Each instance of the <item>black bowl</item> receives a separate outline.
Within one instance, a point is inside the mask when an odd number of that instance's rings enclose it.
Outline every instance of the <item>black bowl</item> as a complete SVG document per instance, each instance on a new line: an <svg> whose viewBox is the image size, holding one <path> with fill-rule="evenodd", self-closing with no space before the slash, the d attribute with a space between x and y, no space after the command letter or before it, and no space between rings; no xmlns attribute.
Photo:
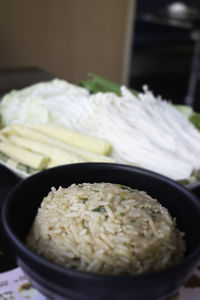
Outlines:
<svg viewBox="0 0 200 300"><path fill-rule="evenodd" d="M197 264L200 257L200 240L199 236L200 228L200 205L197 198L190 192L183 187L171 180L167 178L146 170L128 166L116 164L92 163L82 163L80 164L68 165L47 170L32 176L18 184L11 192L4 204L2 214L4 228L16 254L17 262L31 280L33 285L43 293L55 299L74 299L81 300L98 299L146 300L167 299L176 292L189 276ZM172 216L176 218L178 228L186 233L187 252L181 263L177 265L162 271L137 275L114 276L110 275L101 275L69 269L55 264L35 254L27 248L24 241L35 216L38 208L43 198L50 190L51 186L60 187L58 186L66 187L73 183L82 183L85 182L105 182L116 183L129 186L146 192L159 200L161 204L168 208Z"/></svg>

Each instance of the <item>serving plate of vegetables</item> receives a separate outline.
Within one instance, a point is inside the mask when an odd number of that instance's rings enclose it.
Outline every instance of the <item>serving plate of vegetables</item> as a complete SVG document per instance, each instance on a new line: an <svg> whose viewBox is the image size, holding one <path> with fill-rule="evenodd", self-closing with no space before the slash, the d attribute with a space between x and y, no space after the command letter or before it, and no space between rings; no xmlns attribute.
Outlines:
<svg viewBox="0 0 200 300"><path fill-rule="evenodd" d="M0 105L1 128L0 133L0 162L23 178L41 170L58 165L70 163L94 161L123 163L149 169L178 181L191 188L198 186L200 178L199 174L200 164L199 154L200 146L200 115L194 112L191 107L180 105L174 105L170 102L156 96L146 87L139 93L95 75L91 74L89 80L80 82L78 86L57 78L48 82L42 82L20 90L7 93L2 99Z"/></svg>

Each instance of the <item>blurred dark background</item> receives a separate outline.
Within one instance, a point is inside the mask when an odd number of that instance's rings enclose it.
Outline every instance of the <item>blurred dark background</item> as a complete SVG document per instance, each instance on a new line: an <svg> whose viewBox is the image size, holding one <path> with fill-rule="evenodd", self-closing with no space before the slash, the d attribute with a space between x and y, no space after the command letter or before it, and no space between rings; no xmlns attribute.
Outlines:
<svg viewBox="0 0 200 300"><path fill-rule="evenodd" d="M182 1L156 0L152 1L142 0L137 1L135 18L133 47L134 51L133 53L129 85L136 89L141 90L142 86L146 83L153 92L157 95L161 95L166 99L170 100L175 103L184 103L191 104L198 112L200 108L199 73L200 69L200 49L199 44L200 36L199 32L200 28L200 1L196 0Z"/></svg>

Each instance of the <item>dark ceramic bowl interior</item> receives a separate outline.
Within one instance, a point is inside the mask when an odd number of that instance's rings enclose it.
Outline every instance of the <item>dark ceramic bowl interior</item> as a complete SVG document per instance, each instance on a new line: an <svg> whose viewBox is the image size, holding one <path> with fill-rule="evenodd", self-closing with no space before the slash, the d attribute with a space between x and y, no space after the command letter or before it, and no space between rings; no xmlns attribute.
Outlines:
<svg viewBox="0 0 200 300"><path fill-rule="evenodd" d="M199 201L192 193L173 181L167 178L146 170L118 164L90 163L82 163L80 164L68 165L47 170L31 177L19 183L10 193L4 204L2 212L3 224L7 235L13 247L18 263L33 283L41 292L54 299L75 299L79 300L100 299L146 300L167 299L176 292L189 276L199 260L200 254L200 240L199 236L200 228L200 206ZM58 188L59 186L66 187L73 183L82 183L84 182L105 182L116 183L129 186L137 189L145 191L160 202L163 206L167 207L172 216L176 218L178 228L185 233L185 237L187 245L187 252L181 263L175 266L162 271L137 275L118 276L93 274L70 269L57 265L42 258L31 251L27 248L24 241L42 200L47 194L52 186Z"/></svg>

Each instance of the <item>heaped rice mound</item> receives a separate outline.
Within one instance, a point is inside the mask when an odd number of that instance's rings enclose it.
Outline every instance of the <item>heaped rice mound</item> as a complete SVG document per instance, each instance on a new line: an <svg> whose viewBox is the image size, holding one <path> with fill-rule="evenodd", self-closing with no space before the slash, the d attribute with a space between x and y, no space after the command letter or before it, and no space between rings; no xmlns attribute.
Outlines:
<svg viewBox="0 0 200 300"><path fill-rule="evenodd" d="M73 184L67 188L61 187L57 190L53 187L46 198L43 199L32 227L27 238L27 246L40 255L56 263L72 268L84 271L105 274L119 274L124 273L137 274L149 271L159 270L178 263L182 259L185 248L185 244L183 238L183 234L176 227L175 222L170 215L167 209L161 206L157 200L150 197L147 193L116 184L106 183L82 184Z"/></svg>

